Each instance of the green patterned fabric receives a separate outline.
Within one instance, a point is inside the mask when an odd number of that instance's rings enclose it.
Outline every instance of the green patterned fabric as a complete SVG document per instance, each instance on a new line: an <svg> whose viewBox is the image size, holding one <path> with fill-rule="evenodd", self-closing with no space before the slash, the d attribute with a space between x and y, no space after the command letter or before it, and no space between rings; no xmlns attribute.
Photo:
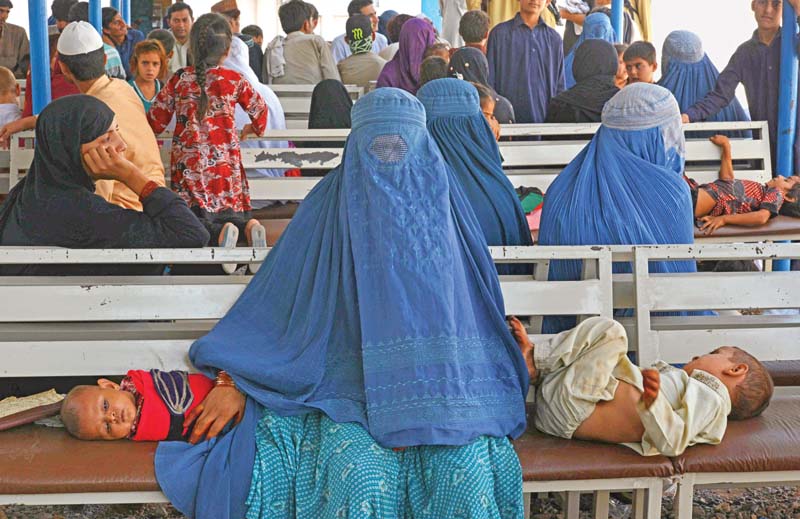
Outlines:
<svg viewBox="0 0 800 519"><path fill-rule="evenodd" d="M413 518L518 519L523 518L522 477L519 461L508 438L481 437L469 445L457 447L441 446L425 446L396 451L380 447L362 426L354 423L335 423L322 413L313 413L300 416L282 417L266 411L256 430L257 450L248 502L248 519L364 519L368 518L397 519Z"/></svg>

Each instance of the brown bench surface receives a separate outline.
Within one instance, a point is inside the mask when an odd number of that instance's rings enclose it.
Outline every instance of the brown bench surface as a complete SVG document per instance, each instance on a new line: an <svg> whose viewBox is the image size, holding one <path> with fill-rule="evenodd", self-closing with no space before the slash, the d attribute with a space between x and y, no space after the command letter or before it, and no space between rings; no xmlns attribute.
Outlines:
<svg viewBox="0 0 800 519"><path fill-rule="evenodd" d="M23 494L154 491L160 490L155 479L154 462L156 443L124 441L83 441L72 438L64 430L35 425L28 425L0 433L0 494Z"/></svg>
<svg viewBox="0 0 800 519"><path fill-rule="evenodd" d="M695 446L679 457L672 460L661 456L643 457L627 447L555 438L530 430L513 442L522 466L523 481L546 481L646 477L666 477L687 472L740 472L800 470L800 397L781 396L775 398L763 416L743 422L730 422L724 441L718 446ZM153 462L156 444L130 441L86 442L69 437L64 430L31 425L0 433L0 494L21 494L158 491Z"/></svg>
<svg viewBox="0 0 800 519"><path fill-rule="evenodd" d="M775 386L800 386L800 360L782 360L780 361L765 361L764 364L773 379Z"/></svg>
<svg viewBox="0 0 800 519"><path fill-rule="evenodd" d="M714 231L713 237L745 238L755 236L778 236L790 233L800 233L800 218L796 218L784 216L778 216L771 219L766 225L755 227L751 227L727 225ZM701 239L707 237L699 228L695 227L694 232L695 239Z"/></svg>
<svg viewBox="0 0 800 519"><path fill-rule="evenodd" d="M702 445L690 448L682 455L674 459L676 470L680 473L791 471L800 471L800 398L793 396L776 396L762 416L744 421L729 421L727 430L722 443L716 446Z"/></svg>

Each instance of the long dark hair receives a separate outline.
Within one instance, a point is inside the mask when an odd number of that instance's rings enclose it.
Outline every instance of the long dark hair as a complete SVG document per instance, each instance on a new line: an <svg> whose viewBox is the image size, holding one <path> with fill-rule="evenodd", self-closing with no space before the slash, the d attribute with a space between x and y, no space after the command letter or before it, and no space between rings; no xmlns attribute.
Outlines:
<svg viewBox="0 0 800 519"><path fill-rule="evenodd" d="M197 114L199 120L204 117L207 109L208 101L205 86L207 69L218 66L230 48L232 40L232 33L228 21L220 15L215 13L209 13L201 16L194 22L190 34L190 52L195 71L197 84L201 92Z"/></svg>

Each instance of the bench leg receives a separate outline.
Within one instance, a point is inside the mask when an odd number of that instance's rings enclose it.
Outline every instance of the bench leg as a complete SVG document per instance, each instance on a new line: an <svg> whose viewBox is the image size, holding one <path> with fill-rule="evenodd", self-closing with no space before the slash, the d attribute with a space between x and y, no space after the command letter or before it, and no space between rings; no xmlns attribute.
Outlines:
<svg viewBox="0 0 800 519"><path fill-rule="evenodd" d="M523 499L524 513L523 515L524 519L530 519L531 509L532 494L529 492L523 492Z"/></svg>
<svg viewBox="0 0 800 519"><path fill-rule="evenodd" d="M661 515L663 488L663 482L659 479L655 479L649 486L647 493L647 504L646 515L647 519L660 519Z"/></svg>
<svg viewBox="0 0 800 519"><path fill-rule="evenodd" d="M677 519L691 519L693 510L694 480L695 479L693 474L684 474L678 481L676 494L673 508Z"/></svg>
<svg viewBox="0 0 800 519"><path fill-rule="evenodd" d="M579 519L580 513L580 492L574 491L567 491L566 494L566 498L564 502L564 519Z"/></svg>
<svg viewBox="0 0 800 519"><path fill-rule="evenodd" d="M608 519L609 515L609 505L610 491L594 491L593 514L594 519Z"/></svg>
<svg viewBox="0 0 800 519"><path fill-rule="evenodd" d="M633 492L632 510L631 517L634 519L644 519L645 513L646 489L641 488L639 489L634 489Z"/></svg>

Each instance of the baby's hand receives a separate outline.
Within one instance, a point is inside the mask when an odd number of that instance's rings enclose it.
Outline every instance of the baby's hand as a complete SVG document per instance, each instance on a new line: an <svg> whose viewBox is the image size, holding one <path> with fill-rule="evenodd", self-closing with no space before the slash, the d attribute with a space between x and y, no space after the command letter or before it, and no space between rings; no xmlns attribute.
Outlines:
<svg viewBox="0 0 800 519"><path fill-rule="evenodd" d="M507 318L510 327L510 330L518 345L525 361L531 383L535 383L536 373L536 369L533 360L533 344L531 343L524 325L515 316L511 316Z"/></svg>
<svg viewBox="0 0 800 519"><path fill-rule="evenodd" d="M654 369L642 369L643 385L644 390L641 399L646 409L650 408L654 402L660 390L660 372Z"/></svg>
<svg viewBox="0 0 800 519"><path fill-rule="evenodd" d="M718 135L713 136L709 139L712 143L722 148L730 148L730 142L728 137L724 135Z"/></svg>

